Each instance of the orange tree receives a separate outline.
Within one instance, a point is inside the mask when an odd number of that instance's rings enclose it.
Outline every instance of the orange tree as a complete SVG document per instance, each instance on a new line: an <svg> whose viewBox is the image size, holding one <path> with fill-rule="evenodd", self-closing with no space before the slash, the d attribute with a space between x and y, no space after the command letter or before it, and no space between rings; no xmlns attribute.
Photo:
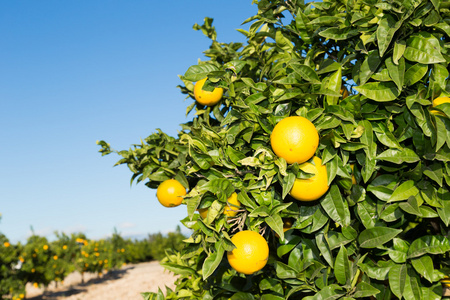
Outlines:
<svg viewBox="0 0 450 300"><path fill-rule="evenodd" d="M79 251L79 248L76 242L76 235L72 234L73 235L69 236L64 233L55 232L56 238L52 243L51 241L51 247L53 251L53 264L56 265L55 272L55 282L64 281L65 277L75 270L75 259L76 255Z"/></svg>
<svg viewBox="0 0 450 300"><path fill-rule="evenodd" d="M25 290L25 283L20 275L20 270L22 266L24 259L18 255L21 245L12 245L5 235L0 233L0 300L5 296L10 296L14 299L19 299L24 298Z"/></svg>
<svg viewBox="0 0 450 300"><path fill-rule="evenodd" d="M121 157L117 164L126 164L132 172L132 179L154 188L167 179L178 180L189 191L183 199L188 214L181 222L194 231L182 251L168 250L162 265L179 275L174 291L143 294L146 299L309 299L440 299L443 293L442 279L449 274L450 172L450 107L447 101L432 106L434 98L449 96L450 2L440 0L329 0L305 4L303 0L253 0L258 6L258 13L244 22L251 24L248 30L238 29L247 38L246 43L218 43L211 19L206 18L203 25L193 25L213 40L210 48L204 52L208 59L188 68L182 79L181 91L194 100L186 112L195 111L193 120L183 125L177 137L170 137L159 130L129 150L115 151L104 141L98 142L103 155L115 152ZM290 116L300 116L312 122L319 135L319 142L313 154L320 160L309 158L309 168L297 161L289 162L273 150L270 136L277 123ZM240 273L230 266L226 257L236 248L231 239L238 231L250 230L262 234L269 247L268 261L262 269L251 274ZM311 201L296 200L289 195L297 179L314 181L318 163L326 166L326 185L321 184L322 196ZM202 90L223 89L222 99L209 107L196 100L194 84L202 80ZM240 205L232 217L222 213L228 205L227 200L236 191ZM315 193L317 188L303 187L295 195ZM203 218L195 211L208 208L207 218ZM287 220L295 220L288 226L283 222Z"/></svg>
<svg viewBox="0 0 450 300"><path fill-rule="evenodd" d="M103 239L96 241L87 240L87 239L78 238L77 241L79 245L79 251L76 256L75 263L76 269L82 274L86 272L95 273L99 275L103 273L103 271L107 271L112 268L111 261L111 256L115 254L112 251L112 244Z"/></svg>
<svg viewBox="0 0 450 300"><path fill-rule="evenodd" d="M44 237L32 234L27 240L27 242L23 247L20 256L23 260L23 264L21 268L21 273L24 278L25 282L32 282L33 284L42 285L46 287L60 275L57 274L61 272L61 264L58 259L50 242Z"/></svg>

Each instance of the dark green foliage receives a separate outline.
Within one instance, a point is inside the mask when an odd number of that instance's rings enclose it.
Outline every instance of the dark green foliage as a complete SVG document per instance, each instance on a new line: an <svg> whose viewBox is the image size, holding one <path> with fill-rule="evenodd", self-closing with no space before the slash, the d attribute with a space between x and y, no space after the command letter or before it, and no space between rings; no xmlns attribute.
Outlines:
<svg viewBox="0 0 450 300"><path fill-rule="evenodd" d="M159 132L127 151L116 152L123 157L117 164L127 164L133 173L132 180L145 181L148 186L154 188L165 179L176 178L191 189L184 201L188 216L181 222L194 231L183 251L170 251L165 261L165 268L179 275L176 291L168 291L167 299L348 299L367 298L440 299L442 294L441 278L449 274L450 174L450 103L437 106L443 115L430 114L431 101L438 96L449 96L450 5L448 1L432 0L326 0L305 5L303 1L259 0L258 14L245 21L252 23L248 31L238 30L247 37L246 45L216 42L211 19L195 27L213 39L211 46L205 53L209 59L189 68L182 78L181 91L193 99L194 82L207 76L210 85L225 88L226 94L215 107L205 107L193 102L186 111L197 111L192 121L184 125L176 139ZM286 193L299 173L299 167L275 156L270 147L270 133L279 120L292 115L304 116L314 123L320 134L320 144L316 154L326 164L330 189L322 199L306 204L291 199ZM233 249L229 236L243 228L263 232L271 250L269 262L263 270L251 276L240 275L230 268L223 253ZM227 199L236 190L243 209L234 219L222 215ZM296 218L291 231L283 232L283 218ZM196 208L209 208L208 218L203 220L195 213ZM100 151L105 154L114 152L103 140ZM143 295L147 299L163 299L162 293ZM341 94L342 86L351 92L345 99ZM352 174L357 180L352 185Z"/></svg>

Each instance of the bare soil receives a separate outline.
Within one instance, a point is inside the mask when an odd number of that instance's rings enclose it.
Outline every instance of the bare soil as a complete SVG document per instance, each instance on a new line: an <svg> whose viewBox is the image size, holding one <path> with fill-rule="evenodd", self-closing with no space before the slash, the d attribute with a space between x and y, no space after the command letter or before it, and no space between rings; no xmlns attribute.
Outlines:
<svg viewBox="0 0 450 300"><path fill-rule="evenodd" d="M93 274L84 274L84 283L82 283L82 277L80 273L76 272L69 275L65 280L63 285L59 285L51 284L45 293L42 288L35 288L30 284L27 285L27 291L26 295L28 300L58 300L62 299L71 300L136 300L142 300L141 292L157 292L159 287L164 293L166 290L166 286L174 290L176 277L167 271L157 261L144 263L127 265L118 270L112 271L100 278ZM443 294L444 297L450 297L450 287L445 287Z"/></svg>
<svg viewBox="0 0 450 300"><path fill-rule="evenodd" d="M120 299L122 300L133 299L142 300L141 292L157 292L159 287L164 293L167 286L174 289L175 276L164 269L157 261L144 263L127 265L118 270L111 271L102 277L98 277L94 274L83 274L84 284L80 273L75 272L66 277L64 283L57 286L53 283L48 287L47 291L44 292L43 288L35 288L32 284L28 284L26 290L26 295L28 300L57 300L61 299L72 300L113 300Z"/></svg>

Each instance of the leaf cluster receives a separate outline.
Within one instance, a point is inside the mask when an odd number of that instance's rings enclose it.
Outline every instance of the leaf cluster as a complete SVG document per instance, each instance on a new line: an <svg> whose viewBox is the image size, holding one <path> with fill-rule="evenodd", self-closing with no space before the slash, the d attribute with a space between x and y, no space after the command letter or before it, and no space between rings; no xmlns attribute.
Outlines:
<svg viewBox="0 0 450 300"><path fill-rule="evenodd" d="M155 189L164 179L175 178L190 190L184 201L187 207L187 217L181 222L193 231L184 250L168 255L166 267L180 276L176 291L168 292L167 299L283 299L287 298L318 299L398 298L411 299L439 299L442 294L441 280L449 271L450 175L450 104L437 106L442 115L430 113L433 98L450 95L449 73L450 51L450 6L447 1L431 0L328 0L306 4L302 1L261 0L256 2L259 13L244 22L251 23L249 30L238 30L248 39L246 44L218 43L211 19L205 19L205 25L194 25L213 40L205 54L209 59L190 67L182 77L181 91L193 99L194 82L207 77L205 89L220 87L226 91L223 99L213 107L202 106L194 101L186 110L196 112L193 120L183 125L177 137L172 138L159 131L128 151L115 151L104 141L99 142L102 154L114 152L123 157L118 163L129 165L133 179ZM287 116L301 115L313 122L319 132L320 144L316 154L326 166L330 188L327 194L316 202L306 204L290 199L289 192L296 178L305 178L297 164L290 165L274 154L270 146L270 134L276 123ZM268 241L271 253L268 265L256 275L245 276L230 269L224 254L234 248L229 236L243 228L261 232ZM222 213L227 204L227 198L235 191L242 205L236 217L230 218ZM283 219L294 219L292 229L284 233ZM198 208L209 208L206 220L195 213ZM162 293L144 295L148 300L162 297ZM349 90L349 97L343 97L343 89Z"/></svg>

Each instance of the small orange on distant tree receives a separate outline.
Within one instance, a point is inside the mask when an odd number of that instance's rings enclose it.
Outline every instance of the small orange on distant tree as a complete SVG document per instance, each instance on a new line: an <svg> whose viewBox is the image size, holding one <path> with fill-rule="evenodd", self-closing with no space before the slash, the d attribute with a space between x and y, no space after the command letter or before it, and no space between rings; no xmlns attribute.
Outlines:
<svg viewBox="0 0 450 300"><path fill-rule="evenodd" d="M300 116L292 116L283 119L276 124L271 134L270 139L272 149L277 156L285 159L288 164L292 164L296 162L300 164L310 159L315 153L319 144L319 137L317 129L312 122L305 118Z"/></svg>
<svg viewBox="0 0 450 300"><path fill-rule="evenodd" d="M289 194L295 199L301 201L313 201L318 199L324 195L328 191L329 187L328 185L327 170L325 165L322 165L322 161L318 156L314 156L311 162L306 162L300 165L300 169L305 172L315 174L311 177L306 179L300 179L296 178L293 186Z"/></svg>
<svg viewBox="0 0 450 300"><path fill-rule="evenodd" d="M183 198L186 194L186 189L181 183L174 179L170 179L163 182L158 186L156 194L158 200L163 206L168 207L174 207L179 206L182 202Z"/></svg>
<svg viewBox="0 0 450 300"><path fill-rule="evenodd" d="M223 89L221 88L214 88L214 90L213 91L209 91L203 90L203 87L207 79L208 78L203 78L205 79L200 80L195 84L194 89L194 96L197 102L203 105L209 106L213 106L219 102L223 95Z"/></svg>
<svg viewBox="0 0 450 300"><path fill-rule="evenodd" d="M231 239L236 248L227 252L227 259L232 268L241 273L248 275L250 275L262 269L267 264L269 253L269 249L267 241L265 240L263 236L256 232L248 230L244 230L235 234Z"/></svg>

